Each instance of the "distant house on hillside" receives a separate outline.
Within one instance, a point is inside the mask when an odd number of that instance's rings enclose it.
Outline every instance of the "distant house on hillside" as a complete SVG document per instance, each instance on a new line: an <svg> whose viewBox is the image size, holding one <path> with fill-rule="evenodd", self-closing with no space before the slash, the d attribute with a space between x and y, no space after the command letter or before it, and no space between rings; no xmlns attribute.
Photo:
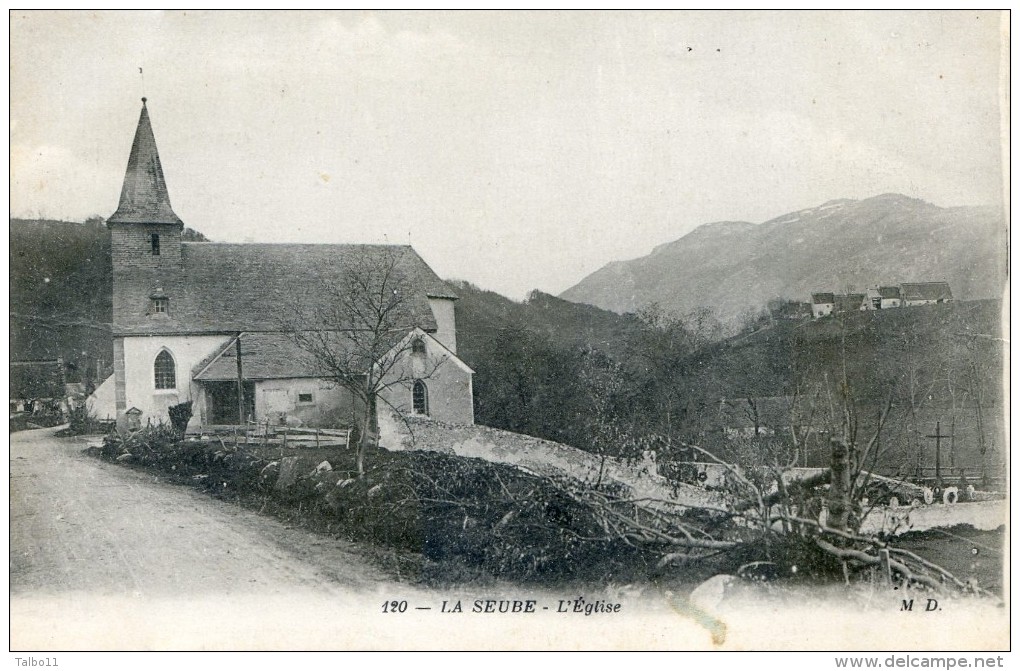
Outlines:
<svg viewBox="0 0 1020 671"><path fill-rule="evenodd" d="M863 310L876 310L881 309L881 297L878 288L869 288L865 293L865 298L861 308Z"/></svg>
<svg viewBox="0 0 1020 671"><path fill-rule="evenodd" d="M812 293L812 316L817 319L832 313L847 313L855 311L868 311L938 303L947 303L953 301L948 282L927 282L925 283L905 283L899 286L878 286L868 290L863 294L852 293L844 295L829 293Z"/></svg>
<svg viewBox="0 0 1020 671"><path fill-rule="evenodd" d="M812 303L811 307L812 315L815 319L825 316L833 312L835 305L834 293L824 293L812 293Z"/></svg>
<svg viewBox="0 0 1020 671"><path fill-rule="evenodd" d="M928 282L924 283L903 283L900 288L901 292L902 304L906 306L947 303L953 300L951 291L947 282Z"/></svg>
<svg viewBox="0 0 1020 671"><path fill-rule="evenodd" d="M865 304L865 294L854 293L845 295L835 295L835 312L840 313L845 313L859 311L866 309Z"/></svg>
<svg viewBox="0 0 1020 671"><path fill-rule="evenodd" d="M880 286L877 290L880 302L879 309L884 309L897 308L901 306L902 300L900 288L896 286Z"/></svg>

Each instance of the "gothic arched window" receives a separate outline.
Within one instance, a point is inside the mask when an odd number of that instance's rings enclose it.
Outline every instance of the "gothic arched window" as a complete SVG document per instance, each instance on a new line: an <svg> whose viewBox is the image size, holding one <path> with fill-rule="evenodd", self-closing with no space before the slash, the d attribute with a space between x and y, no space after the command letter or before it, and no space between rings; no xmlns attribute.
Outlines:
<svg viewBox="0 0 1020 671"><path fill-rule="evenodd" d="M420 380L415 380L412 391L413 410L415 414L428 415L428 391L425 383Z"/></svg>
<svg viewBox="0 0 1020 671"><path fill-rule="evenodd" d="M161 350L155 359L154 368L155 389L176 389L176 378L175 363L170 353L166 350Z"/></svg>

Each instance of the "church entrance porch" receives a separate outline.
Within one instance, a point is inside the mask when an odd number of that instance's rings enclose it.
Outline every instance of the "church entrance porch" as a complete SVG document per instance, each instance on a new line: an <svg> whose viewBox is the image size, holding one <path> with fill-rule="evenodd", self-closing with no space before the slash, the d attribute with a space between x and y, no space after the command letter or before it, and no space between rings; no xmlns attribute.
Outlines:
<svg viewBox="0 0 1020 671"><path fill-rule="evenodd" d="M244 396L244 421L239 422L238 413L238 386L236 381L229 382L207 382L203 384L206 394L207 423L215 425L239 425L255 419L255 382L247 381L243 382Z"/></svg>

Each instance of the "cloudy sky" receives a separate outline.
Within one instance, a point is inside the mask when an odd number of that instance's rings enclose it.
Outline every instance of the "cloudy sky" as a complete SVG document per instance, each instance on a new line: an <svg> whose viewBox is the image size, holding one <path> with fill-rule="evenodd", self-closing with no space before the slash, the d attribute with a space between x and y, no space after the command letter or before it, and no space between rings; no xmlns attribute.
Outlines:
<svg viewBox="0 0 1020 671"><path fill-rule="evenodd" d="M216 13L11 13L11 216L78 219L110 215L115 208L144 91L175 210L188 225L220 241L411 242L442 277L464 279L519 299L533 287L556 294L610 261L640 256L708 221L761 221L831 199L899 192L945 206L1001 203L1000 15L980 12L881 13Z"/></svg>

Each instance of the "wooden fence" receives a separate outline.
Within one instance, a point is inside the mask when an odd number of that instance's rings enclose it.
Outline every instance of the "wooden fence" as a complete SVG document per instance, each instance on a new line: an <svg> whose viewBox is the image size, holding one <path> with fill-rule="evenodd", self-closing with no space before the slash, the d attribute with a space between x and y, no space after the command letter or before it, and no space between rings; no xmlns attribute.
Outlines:
<svg viewBox="0 0 1020 671"><path fill-rule="evenodd" d="M236 445L273 445L285 448L334 448L350 449L352 430L348 428L338 429L294 427L273 424L266 422L250 422L245 426L216 426L206 427L201 433L219 438L225 442L232 442Z"/></svg>

